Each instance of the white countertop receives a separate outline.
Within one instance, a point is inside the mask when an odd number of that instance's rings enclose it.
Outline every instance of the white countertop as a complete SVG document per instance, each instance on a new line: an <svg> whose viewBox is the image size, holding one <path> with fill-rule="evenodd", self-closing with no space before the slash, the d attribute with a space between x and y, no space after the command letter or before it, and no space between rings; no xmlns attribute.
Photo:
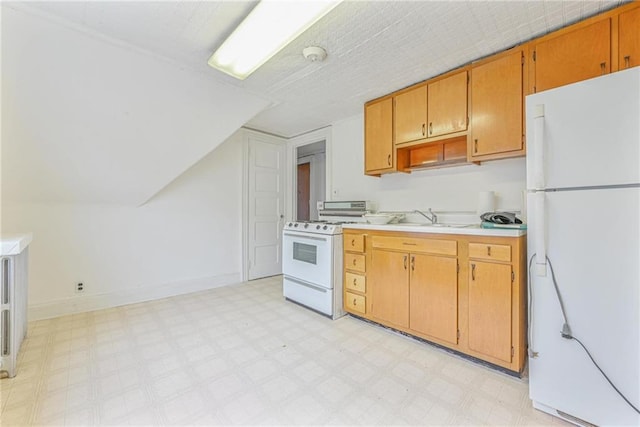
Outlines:
<svg viewBox="0 0 640 427"><path fill-rule="evenodd" d="M419 224L402 223L379 225L364 223L358 223L354 224L343 224L343 230L353 229L362 230L375 230L401 232L412 232L436 234L449 234L468 235L485 236L508 237L517 237L526 235L526 230L514 229L485 229L476 224L472 225L448 226L435 226L428 224L423 225Z"/></svg>
<svg viewBox="0 0 640 427"><path fill-rule="evenodd" d="M24 251L25 248L31 243L32 239L32 233L14 233L10 234L9 233L5 234L0 234L0 255L4 256L17 255Z"/></svg>

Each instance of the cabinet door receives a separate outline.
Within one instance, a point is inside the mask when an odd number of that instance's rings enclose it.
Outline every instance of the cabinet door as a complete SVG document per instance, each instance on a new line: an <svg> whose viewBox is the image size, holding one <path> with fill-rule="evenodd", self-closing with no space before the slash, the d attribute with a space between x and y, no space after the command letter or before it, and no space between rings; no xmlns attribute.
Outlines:
<svg viewBox="0 0 640 427"><path fill-rule="evenodd" d="M472 156L483 156L520 150L523 148L523 78L522 67L523 51L518 51L511 54L473 68L471 72L471 95L472 145L471 150Z"/></svg>
<svg viewBox="0 0 640 427"><path fill-rule="evenodd" d="M623 13L619 15L619 66L620 70L633 67L640 65L640 7Z"/></svg>
<svg viewBox="0 0 640 427"><path fill-rule="evenodd" d="M394 97L395 109L395 123L394 132L396 144L422 139L426 137L427 101L427 90L426 86L422 86L400 94Z"/></svg>
<svg viewBox="0 0 640 427"><path fill-rule="evenodd" d="M512 296L511 265L475 261L471 261L469 267L469 328L468 332L469 348L474 351L511 363L512 311Z"/></svg>
<svg viewBox="0 0 640 427"><path fill-rule="evenodd" d="M588 26L563 34L557 37L546 40L535 45L535 92L540 92L549 89L599 76L611 72L610 50L610 19L604 19Z"/></svg>
<svg viewBox="0 0 640 427"><path fill-rule="evenodd" d="M453 344L457 344L457 303L458 299L457 262L455 258L410 254L410 314L409 327L414 330Z"/></svg>
<svg viewBox="0 0 640 427"><path fill-rule="evenodd" d="M379 172L393 169L392 110L392 99L388 98L365 106L365 172Z"/></svg>
<svg viewBox="0 0 640 427"><path fill-rule="evenodd" d="M467 126L467 72L465 71L434 82L428 85L428 130L427 137L433 137L466 130Z"/></svg>
<svg viewBox="0 0 640 427"><path fill-rule="evenodd" d="M403 327L409 327L409 288L408 284L409 274L409 254L373 249L371 262L372 268L369 279L371 286L370 290L372 294L372 316L386 323Z"/></svg>

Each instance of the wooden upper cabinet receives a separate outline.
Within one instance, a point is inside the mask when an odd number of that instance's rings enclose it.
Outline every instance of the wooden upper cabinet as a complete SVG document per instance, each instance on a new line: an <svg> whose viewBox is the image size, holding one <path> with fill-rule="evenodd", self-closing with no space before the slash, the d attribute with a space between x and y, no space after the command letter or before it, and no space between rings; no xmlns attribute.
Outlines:
<svg viewBox="0 0 640 427"><path fill-rule="evenodd" d="M393 126L393 107L391 98L387 98L380 101L369 103L365 105L365 173L370 174L378 174L386 172L390 172L394 170L394 157L393 136L392 132Z"/></svg>
<svg viewBox="0 0 640 427"><path fill-rule="evenodd" d="M433 82L428 84L428 92L427 96L428 102L427 115L428 119L427 132L427 137L435 137L452 133L463 131L467 130L467 86L468 82L467 71L464 71Z"/></svg>
<svg viewBox="0 0 640 427"><path fill-rule="evenodd" d="M625 12L619 15L618 32L619 36L619 47L618 51L619 59L619 69L622 70L640 65L640 7Z"/></svg>
<svg viewBox="0 0 640 427"><path fill-rule="evenodd" d="M394 97L395 111L395 126L394 135L396 144L404 143L426 138L427 102L427 90L426 86L421 86L399 94Z"/></svg>
<svg viewBox="0 0 640 427"><path fill-rule="evenodd" d="M533 42L535 71L534 76L533 92L539 92L549 89L592 78L611 72L611 19L607 18L589 25L567 32L559 31L560 35L550 38L545 38L539 42Z"/></svg>
<svg viewBox="0 0 640 427"><path fill-rule="evenodd" d="M492 61L473 67L471 71L471 143L469 147L469 157L486 159L493 155L523 150L523 50L518 50L508 55L502 56Z"/></svg>

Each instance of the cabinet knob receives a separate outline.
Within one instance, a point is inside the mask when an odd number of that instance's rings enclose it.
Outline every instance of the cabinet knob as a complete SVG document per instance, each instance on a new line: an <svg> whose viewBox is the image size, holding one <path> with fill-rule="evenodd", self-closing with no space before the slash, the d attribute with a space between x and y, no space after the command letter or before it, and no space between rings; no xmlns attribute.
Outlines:
<svg viewBox="0 0 640 427"><path fill-rule="evenodd" d="M624 60L625 68L629 68L630 64L630 55L628 55L624 57Z"/></svg>

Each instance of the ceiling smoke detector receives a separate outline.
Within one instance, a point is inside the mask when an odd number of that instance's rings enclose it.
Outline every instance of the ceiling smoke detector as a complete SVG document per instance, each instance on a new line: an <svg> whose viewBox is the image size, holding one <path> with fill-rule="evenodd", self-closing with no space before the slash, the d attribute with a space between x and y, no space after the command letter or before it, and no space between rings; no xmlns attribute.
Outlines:
<svg viewBox="0 0 640 427"><path fill-rule="evenodd" d="M302 53L306 59L308 59L313 62L320 62L325 59L327 55L326 51L322 48L317 46L311 46L303 49Z"/></svg>

